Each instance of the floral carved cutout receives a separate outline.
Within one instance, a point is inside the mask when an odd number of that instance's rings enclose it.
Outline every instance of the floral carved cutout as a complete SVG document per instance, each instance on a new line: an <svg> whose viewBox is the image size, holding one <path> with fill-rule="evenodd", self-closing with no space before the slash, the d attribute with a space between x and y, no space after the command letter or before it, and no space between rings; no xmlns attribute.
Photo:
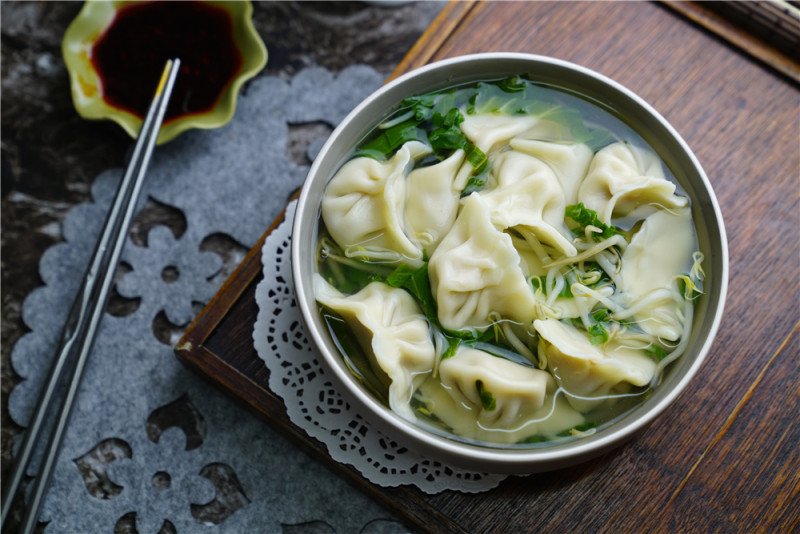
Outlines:
<svg viewBox="0 0 800 534"><path fill-rule="evenodd" d="M191 504L191 515L199 522L205 524L217 524L221 523L237 510L244 507L250 502L245 493L234 471L230 466L219 463L214 463L203 467L199 474L212 482L217 492L215 498L209 503L203 505Z"/></svg>
<svg viewBox="0 0 800 534"><path fill-rule="evenodd" d="M111 438L102 441L84 455L74 460L83 478L89 493L94 497L101 499L109 499L117 496L124 489L108 477L108 468L111 463L121 458L131 458L133 452L127 442L117 438Z"/></svg>
<svg viewBox="0 0 800 534"><path fill-rule="evenodd" d="M186 450L192 450L202 445L207 431L205 420L189 399L188 395L185 394L175 401L153 411L147 419L147 434L151 441L157 444L162 433L169 428L178 426L186 436Z"/></svg>
<svg viewBox="0 0 800 534"><path fill-rule="evenodd" d="M195 523L205 525L219 524L250 502L233 468L223 463L200 464L198 449L203 445L207 431L205 419L185 393L177 399L152 411L146 422L144 445L134 448L127 441L117 437L105 439L74 461L90 495L100 500L110 501L127 491L134 497L135 510L126 512L116 520L114 533L145 533L178 534L175 502L182 503L183 513L192 517ZM198 466L185 472L177 472L171 469L171 465L192 466Z"/></svg>
<svg viewBox="0 0 800 534"><path fill-rule="evenodd" d="M301 184L329 129L384 80L385 75L365 66L353 66L335 74L320 68L304 69L288 80L266 75L254 80L241 100L236 119L222 129L195 132L155 151L142 192L142 203L122 255L112 295L98 334L76 409L41 514L48 534L100 532L155 534L280 532L282 525L298 525L295 532L320 519L336 532L368 532L363 525L388 513L325 467L312 461L254 418L239 417L241 407L226 402L175 358L173 348L181 333L235 268ZM22 379L8 397L8 410L16 423L26 426L58 340L58 327L65 318L124 170L116 167L100 173L91 184L91 200L68 211L62 226L64 241L50 247L38 265L44 285L27 295L22 314L29 331L12 347L12 365ZM286 342L279 330L272 331L277 344L308 349L299 323L290 328ZM283 315L296 315L287 276L276 290L286 299ZM313 390L317 368L298 369L295 378ZM169 419L179 407L197 412L182 427ZM288 136L294 144L290 156L286 153ZM287 247L282 256L288 268Z"/></svg>
<svg viewBox="0 0 800 534"><path fill-rule="evenodd" d="M153 316L163 311L171 324L179 326L187 324L194 317L195 312L192 308L192 302L206 302L214 295L214 287L209 281L222 267L222 260L218 254L208 251L201 251L193 241L185 236L176 239L172 230L165 226L157 226L150 229L147 235L147 246L143 248L135 246L130 247L123 252L123 258L133 269L121 277L117 284L117 290L121 296L129 299L142 298L142 303Z"/></svg>

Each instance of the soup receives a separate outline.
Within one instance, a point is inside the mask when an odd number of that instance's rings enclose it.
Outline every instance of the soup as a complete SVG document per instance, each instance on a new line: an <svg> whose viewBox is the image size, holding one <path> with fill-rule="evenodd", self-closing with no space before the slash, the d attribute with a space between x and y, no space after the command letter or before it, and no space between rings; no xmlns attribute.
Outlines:
<svg viewBox="0 0 800 534"><path fill-rule="evenodd" d="M647 398L660 381L666 367L680 357L688 343L694 305L702 290L703 272L689 202L660 158L637 134L611 112L573 92L515 77L457 87L409 98L364 139L327 185L321 204L314 291L322 315L349 369L367 389L401 416L433 432L459 440L491 446L531 448L579 438L613 422Z"/></svg>

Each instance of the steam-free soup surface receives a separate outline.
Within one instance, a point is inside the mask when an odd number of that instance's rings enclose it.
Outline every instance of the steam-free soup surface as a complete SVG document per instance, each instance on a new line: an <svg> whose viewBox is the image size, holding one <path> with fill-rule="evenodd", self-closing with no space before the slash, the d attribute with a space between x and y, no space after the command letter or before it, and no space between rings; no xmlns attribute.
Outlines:
<svg viewBox="0 0 800 534"><path fill-rule="evenodd" d="M703 275L689 202L658 155L622 121L579 95L514 76L408 98L360 145L329 182L321 204L315 295L332 336L354 376L397 414L436 433L489 446L537 447L590 435L644 401L660 381L667 366L681 356L688 341L696 298L701 294Z"/></svg>

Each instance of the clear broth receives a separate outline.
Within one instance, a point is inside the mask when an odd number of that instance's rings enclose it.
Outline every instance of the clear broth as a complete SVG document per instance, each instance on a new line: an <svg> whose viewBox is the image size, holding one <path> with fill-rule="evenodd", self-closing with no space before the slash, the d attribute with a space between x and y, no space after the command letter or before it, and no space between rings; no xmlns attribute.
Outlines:
<svg viewBox="0 0 800 534"><path fill-rule="evenodd" d="M510 80L492 80L451 88L422 96L455 94L451 102L447 106L486 112L499 107L513 115L528 111L561 121L569 131L573 140L586 143L594 153L613 142L620 141L655 152L631 127L602 105L572 91L515 77ZM651 387L631 387L619 400L584 413L584 423L560 432L548 434L533 433L512 443L455 434L450 426L425 409L425 402L415 393L411 402L420 426L435 434L459 441L490 447L531 449L555 445L590 435L618 421L652 395ZM373 262L350 258L348 266L330 258L345 255L331 237L320 215L319 220L317 256L317 272L344 294L352 295L374 280L384 280L401 263L388 261ZM358 381L378 399L388 406L388 379L380 369L373 369L365 349L336 312L320 305L319 311L346 364ZM376 128L365 137L343 164L354 157L367 156L380 161L389 157L397 147L383 156L374 148L390 128ZM418 162L415 168L437 163L453 152L444 148ZM411 111L405 100L382 124L402 121ZM461 197L473 190L480 190L488 168L476 173ZM663 173L676 187L675 194L688 197L662 161ZM513 351L513 347L501 343L494 355L502 357ZM429 134L434 127L428 118L419 125ZM613 221L629 230L637 221ZM519 355L514 361L535 367L534 363ZM565 397L569 394L559 387L552 398ZM436 378L428 377L426 385L435 388ZM536 352L535 340L529 340L532 351ZM432 336L436 327L431 324Z"/></svg>

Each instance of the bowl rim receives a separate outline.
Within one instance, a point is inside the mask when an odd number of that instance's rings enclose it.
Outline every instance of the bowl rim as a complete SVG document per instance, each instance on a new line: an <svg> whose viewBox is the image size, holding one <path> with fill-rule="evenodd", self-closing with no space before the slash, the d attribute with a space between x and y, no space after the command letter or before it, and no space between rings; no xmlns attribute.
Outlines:
<svg viewBox="0 0 800 534"><path fill-rule="evenodd" d="M143 119L128 111L107 104L102 96L101 81L91 61L91 49L95 41L104 34L119 9L129 5L137 4L137 0L94 0L86 2L67 28L61 43L62 56L68 71L74 107L83 118L94 120L113 120L130 136L135 139L141 127ZM242 64L237 74L225 87L214 105L207 111L185 115L163 124L157 139L157 145L165 144L189 129L213 129L226 124L234 117L239 90L245 82L258 74L267 63L267 49L252 21L253 6L249 0L233 2L214 0L201 0L207 4L222 9L230 15L232 24L234 41L241 54Z"/></svg>
<svg viewBox="0 0 800 534"><path fill-rule="evenodd" d="M709 180L699 161L686 142L668 121L642 98L621 84L593 70L568 61L540 55L511 52L485 52L458 56L430 63L402 75L388 82L357 105L332 132L312 164L300 193L293 221L291 261L296 300L313 345L318 349L323 367L333 374L340 387L338 391L362 409L366 417L393 438L408 441L411 448L433 455L440 461L463 467L477 468L496 473L529 473L552 470L573 465L604 453L626 441L648 426L682 393L704 362L719 328L723 313L728 283L728 247L722 214ZM659 392L657 402L655 397L640 405L618 422L588 438L575 440L565 444L536 448L518 449L473 445L434 434L397 415L360 387L341 361L341 355L320 340L320 321L310 281L304 287L301 269L304 261L309 261L302 246L303 237L316 236L316 230L310 221L316 221L320 203L311 198L311 183L331 180L333 172L322 178L322 168L337 142L350 123L380 100L436 70L486 64L499 61L527 63L529 71L534 65L545 65L574 72L607 87L620 98L628 100L643 111L663 129L688 160L702 188L708 196L707 206L713 215L715 235L709 235L714 245L719 247L714 259L719 265L714 314L707 328L707 333L694 358L678 380ZM344 162L335 161L336 169ZM472 80L482 79L478 73Z"/></svg>

